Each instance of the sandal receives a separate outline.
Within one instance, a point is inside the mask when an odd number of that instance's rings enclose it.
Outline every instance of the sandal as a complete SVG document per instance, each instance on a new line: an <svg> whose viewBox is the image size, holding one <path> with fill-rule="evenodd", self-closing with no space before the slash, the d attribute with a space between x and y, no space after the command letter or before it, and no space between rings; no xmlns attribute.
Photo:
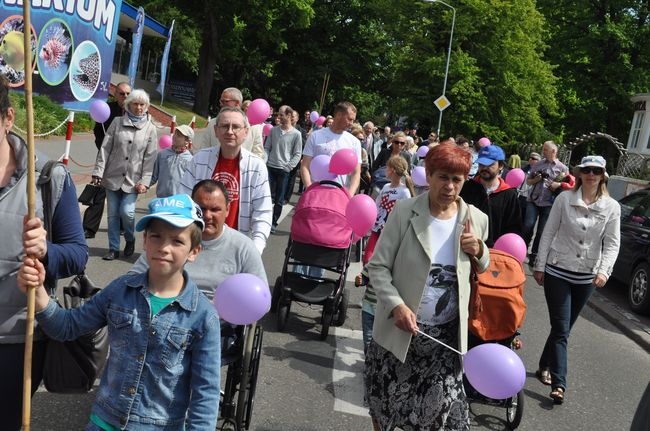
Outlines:
<svg viewBox="0 0 650 431"><path fill-rule="evenodd" d="M555 388L551 391L550 396L553 400L555 404L562 404L564 400L564 389L560 387L556 387L558 388Z"/></svg>
<svg viewBox="0 0 650 431"><path fill-rule="evenodd" d="M551 385L551 378L550 371L547 369L538 369L535 374L538 379L542 384L547 385Z"/></svg>

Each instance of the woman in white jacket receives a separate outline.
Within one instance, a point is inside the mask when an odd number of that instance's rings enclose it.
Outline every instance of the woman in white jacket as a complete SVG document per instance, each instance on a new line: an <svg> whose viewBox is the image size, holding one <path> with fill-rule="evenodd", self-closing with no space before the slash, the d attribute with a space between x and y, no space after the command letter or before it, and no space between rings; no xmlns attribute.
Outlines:
<svg viewBox="0 0 650 431"><path fill-rule="evenodd" d="M563 402L566 388L567 362L567 341L572 327L595 288L602 288L610 275L618 254L620 242L620 205L609 196L606 188L607 178L605 158L598 156L587 156L582 159L581 164L576 167L576 183L574 189L560 194L555 201L543 232L535 266L534 277L539 285L543 285L550 317L551 329L539 362L539 368L536 374L540 381L552 387L550 396L558 405Z"/></svg>

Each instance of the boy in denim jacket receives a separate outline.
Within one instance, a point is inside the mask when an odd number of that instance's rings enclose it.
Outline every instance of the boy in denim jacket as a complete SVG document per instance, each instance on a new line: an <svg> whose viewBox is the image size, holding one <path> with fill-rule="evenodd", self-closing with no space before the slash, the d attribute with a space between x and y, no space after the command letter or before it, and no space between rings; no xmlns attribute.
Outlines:
<svg viewBox="0 0 650 431"><path fill-rule="evenodd" d="M216 311L183 269L186 262L194 260L199 252L203 222L200 209L188 195L175 195L165 198L153 199L149 205L150 214L142 218L135 227L137 231L144 231L144 242L149 268L145 273L120 276L80 308L64 310L51 300L43 285L45 270L39 261L26 257L18 275L18 285L21 290L36 288L36 318L47 335L59 341L71 340L107 325L110 345L110 352L86 430L215 430L217 421L220 386L220 323Z"/></svg>

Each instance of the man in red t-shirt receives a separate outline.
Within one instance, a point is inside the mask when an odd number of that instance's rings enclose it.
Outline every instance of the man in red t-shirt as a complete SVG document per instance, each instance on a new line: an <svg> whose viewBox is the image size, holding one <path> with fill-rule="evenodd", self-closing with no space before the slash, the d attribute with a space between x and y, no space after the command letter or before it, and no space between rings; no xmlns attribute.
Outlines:
<svg viewBox="0 0 650 431"><path fill-rule="evenodd" d="M214 130L220 143L220 147L211 147L203 149L196 153L187 168L181 183L184 192L190 194L195 184L201 180L210 178L222 182L227 189L230 202L230 209L226 224L252 238L259 252L263 251L271 229L272 211L272 204L268 179L268 172L264 161L242 147L249 129L249 124L243 111L235 107L223 107L216 119Z"/></svg>

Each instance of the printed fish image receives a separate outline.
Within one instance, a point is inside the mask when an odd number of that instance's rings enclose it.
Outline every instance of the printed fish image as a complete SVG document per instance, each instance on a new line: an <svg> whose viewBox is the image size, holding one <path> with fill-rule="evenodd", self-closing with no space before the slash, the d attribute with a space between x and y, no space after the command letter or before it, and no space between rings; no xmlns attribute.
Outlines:
<svg viewBox="0 0 650 431"><path fill-rule="evenodd" d="M99 71L100 73L99 55L96 51L87 57L80 60L78 66L81 71L77 70L72 77L75 83L76 83L87 91L93 93L100 78Z"/></svg>
<svg viewBox="0 0 650 431"><path fill-rule="evenodd" d="M67 59L71 43L70 38L66 36L64 27L59 23L55 23L46 30L45 37L46 41L43 45L39 54L40 57L48 67L55 69L64 64Z"/></svg>
<svg viewBox="0 0 650 431"><path fill-rule="evenodd" d="M23 43L24 33L17 31L9 31L4 37L0 43L0 55L4 60L5 63L19 73L24 70L24 48Z"/></svg>

